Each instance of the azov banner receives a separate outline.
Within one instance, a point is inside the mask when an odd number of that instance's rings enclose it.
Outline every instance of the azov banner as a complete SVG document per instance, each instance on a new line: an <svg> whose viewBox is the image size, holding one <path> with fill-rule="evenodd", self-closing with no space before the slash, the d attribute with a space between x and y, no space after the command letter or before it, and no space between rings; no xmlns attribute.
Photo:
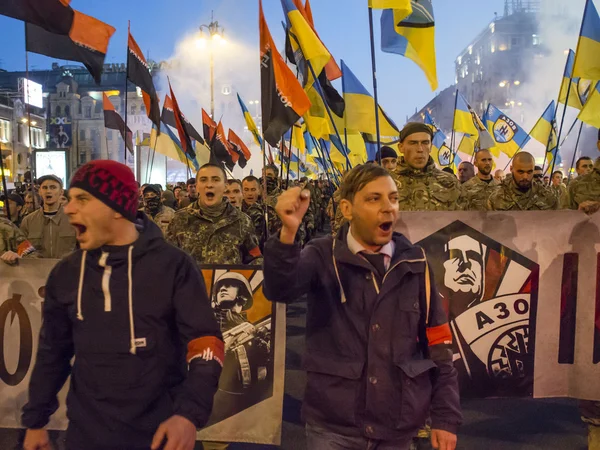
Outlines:
<svg viewBox="0 0 600 450"><path fill-rule="evenodd" d="M589 217L574 211L552 212L481 213L477 212L402 213L395 229L425 249L435 277L435 281L448 313L453 334L454 359L459 375L462 396L479 398L513 396L553 397L564 396L600 401L600 257L600 215Z"/></svg>
<svg viewBox="0 0 600 450"><path fill-rule="evenodd" d="M280 444L283 395L285 349L285 306L271 303L265 297L262 290L263 274L260 268L249 266L202 266L202 272L209 298L225 342L225 361L210 421L198 434L198 440L233 442L247 442L276 445ZM21 260L18 266L11 267L0 263L0 428L20 428L21 407L26 403L28 382L34 365L41 322L41 314L46 280L56 261L52 260ZM66 429L67 421L64 404L69 381L59 395L61 406L53 416L48 429Z"/></svg>

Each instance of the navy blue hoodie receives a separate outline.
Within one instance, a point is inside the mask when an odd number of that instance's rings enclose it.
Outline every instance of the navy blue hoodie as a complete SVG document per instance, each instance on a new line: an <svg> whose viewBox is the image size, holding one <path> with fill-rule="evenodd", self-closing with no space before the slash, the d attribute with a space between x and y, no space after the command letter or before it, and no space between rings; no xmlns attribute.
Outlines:
<svg viewBox="0 0 600 450"><path fill-rule="evenodd" d="M67 444L69 448L114 449L149 448L153 435L160 423L175 414L184 416L200 428L208 421L221 370L223 346L221 335L210 305L202 277L193 260L182 251L166 243L159 228L143 214L139 213L138 222L140 233L138 240L130 246L102 248L87 252L78 250L59 262L52 271L47 282L37 357L29 387L29 401L23 409L22 422L26 428L43 428L58 407L57 394L70 374L71 380L67 403L68 419Z"/></svg>

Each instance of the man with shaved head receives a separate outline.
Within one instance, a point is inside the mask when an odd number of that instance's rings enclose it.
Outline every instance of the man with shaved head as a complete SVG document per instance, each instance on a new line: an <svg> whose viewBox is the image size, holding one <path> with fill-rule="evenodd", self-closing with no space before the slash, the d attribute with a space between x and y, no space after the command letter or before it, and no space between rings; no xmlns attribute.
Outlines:
<svg viewBox="0 0 600 450"><path fill-rule="evenodd" d="M475 169L473 163L466 161L464 161L459 164L458 171L458 178L462 186L463 185L470 180L475 176Z"/></svg>
<svg viewBox="0 0 600 450"><path fill-rule="evenodd" d="M499 188L500 182L493 178L491 174L493 166L493 158L489 150L481 149L475 154L475 165L478 170L477 175L462 185L462 190L459 202L461 209L466 210L486 211L488 199L493 191Z"/></svg>
<svg viewBox="0 0 600 450"><path fill-rule="evenodd" d="M511 169L511 179L505 182L495 191L490 196L488 200L488 210L499 211L551 210L558 209L558 199L548 187L533 182L533 178L535 167L535 159L529 152L519 152L515 156L512 162Z"/></svg>

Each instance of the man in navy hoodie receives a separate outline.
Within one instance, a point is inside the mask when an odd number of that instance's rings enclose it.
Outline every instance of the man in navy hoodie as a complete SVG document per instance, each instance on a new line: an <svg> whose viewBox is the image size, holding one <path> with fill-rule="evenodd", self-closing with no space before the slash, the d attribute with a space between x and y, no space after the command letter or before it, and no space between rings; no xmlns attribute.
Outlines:
<svg viewBox="0 0 600 450"><path fill-rule="evenodd" d="M462 420L456 371L452 361L452 338L447 318L430 272L424 250L411 244L404 236L392 230L398 217L398 194L395 182L384 168L371 164L356 167L347 173L340 188L340 208L348 223L342 227L336 237L330 236L312 241L302 250L293 242L296 232L309 205L310 194L295 187L280 195L276 208L283 224L280 234L272 236L265 246L264 286L266 297L274 301L290 302L305 294L308 302L305 365L307 380L303 409L307 430L307 448L311 450L405 450L429 415L432 422L432 443L435 449L455 450L457 429Z"/></svg>
<svg viewBox="0 0 600 450"><path fill-rule="evenodd" d="M52 271L47 282L37 357L29 385L29 400L23 409L22 422L27 429L24 445L25 450L49 449L48 436L44 428L58 407L57 395L70 374L71 380L67 401L67 449L75 450L193 449L197 430L206 424L210 415L224 356L224 345L207 296L203 280L192 258L165 242L161 231L145 214L137 212L138 192L133 173L125 165L112 161L92 161L79 169L70 181L70 200L64 210L76 232L80 249L59 262Z"/></svg>

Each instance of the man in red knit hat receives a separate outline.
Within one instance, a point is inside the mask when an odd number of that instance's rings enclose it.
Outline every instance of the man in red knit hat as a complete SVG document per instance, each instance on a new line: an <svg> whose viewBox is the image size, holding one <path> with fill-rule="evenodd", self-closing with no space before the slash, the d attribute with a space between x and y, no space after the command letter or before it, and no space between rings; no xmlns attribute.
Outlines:
<svg viewBox="0 0 600 450"><path fill-rule="evenodd" d="M58 407L57 395L70 374L71 380L67 403L68 418L67 445L68 450L128 450L170 448L193 450L197 428L204 426L210 415L224 356L224 345L207 296L203 279L191 257L165 242L161 230L142 212L137 212L138 192L133 173L127 166L113 161L93 161L79 168L71 180L70 200L64 210L76 232L80 249L60 261L49 276L43 309L43 321L37 355L29 386L29 400L23 409L22 421L27 430L24 445L25 450L40 450L50 448L45 426Z"/></svg>

